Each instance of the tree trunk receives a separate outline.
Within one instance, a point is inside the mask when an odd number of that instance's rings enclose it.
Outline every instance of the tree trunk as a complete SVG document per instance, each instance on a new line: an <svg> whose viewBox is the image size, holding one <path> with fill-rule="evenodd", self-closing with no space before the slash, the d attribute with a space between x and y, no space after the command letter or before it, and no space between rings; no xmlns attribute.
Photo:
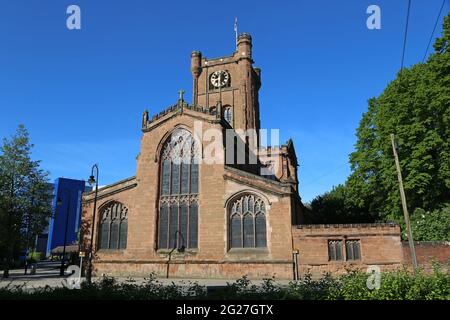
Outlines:
<svg viewBox="0 0 450 320"><path fill-rule="evenodd" d="M4 260L4 265L3 278L8 278L9 276L9 271L11 263L12 254L13 246L11 239L11 232L12 222L11 213L8 213L7 232L8 235L7 240L7 245L6 256Z"/></svg>
<svg viewBox="0 0 450 320"><path fill-rule="evenodd" d="M9 276L10 261L9 252L8 254L8 258L7 256L4 260L4 265L3 278L8 278Z"/></svg>
<svg viewBox="0 0 450 320"><path fill-rule="evenodd" d="M13 254L14 246L14 242L12 238L12 218L13 210L14 186L14 175L12 175L11 180L10 201L10 207L8 211L9 211L7 215L8 219L7 224L7 249L5 262L4 267L3 278L8 278L9 276L9 271L11 264Z"/></svg>

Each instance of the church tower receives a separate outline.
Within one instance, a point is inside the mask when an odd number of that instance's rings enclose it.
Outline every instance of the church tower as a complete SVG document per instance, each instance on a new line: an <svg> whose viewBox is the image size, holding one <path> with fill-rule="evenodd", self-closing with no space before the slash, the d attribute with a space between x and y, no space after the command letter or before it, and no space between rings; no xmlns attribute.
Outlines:
<svg viewBox="0 0 450 320"><path fill-rule="evenodd" d="M191 55L191 70L193 78L193 104L197 106L209 109L210 111L221 112L223 118L235 129L256 129L259 136L260 120L258 94L261 84L261 70L253 67L252 52L252 38L250 34L243 33L238 36L237 41L237 49L232 55L213 59L208 59L202 56L201 52L195 50Z"/></svg>

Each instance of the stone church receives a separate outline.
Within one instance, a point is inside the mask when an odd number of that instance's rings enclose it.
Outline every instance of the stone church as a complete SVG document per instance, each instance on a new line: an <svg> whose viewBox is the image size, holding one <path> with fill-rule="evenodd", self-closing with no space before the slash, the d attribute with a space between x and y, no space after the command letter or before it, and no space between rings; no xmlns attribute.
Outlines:
<svg viewBox="0 0 450 320"><path fill-rule="evenodd" d="M298 188L298 161L292 140L282 146L261 147L259 92L261 85L261 70L253 66L252 51L252 37L245 33L238 36L236 51L230 56L208 59L196 50L191 54L192 92L192 105L186 102L181 91L177 103L156 115L149 117L147 110L143 113L141 147L137 160L136 175L98 190L96 221L92 222L94 191L83 195L83 246L89 248L91 228L94 224L94 275L105 274L119 276L148 276L152 271L163 277L208 278L238 278L245 274L252 278L275 277L279 279L291 279L308 270L319 272L341 270L350 264L359 267L375 264L385 267L399 266L403 261L399 227L391 224L347 225L303 225L304 211Z"/></svg>

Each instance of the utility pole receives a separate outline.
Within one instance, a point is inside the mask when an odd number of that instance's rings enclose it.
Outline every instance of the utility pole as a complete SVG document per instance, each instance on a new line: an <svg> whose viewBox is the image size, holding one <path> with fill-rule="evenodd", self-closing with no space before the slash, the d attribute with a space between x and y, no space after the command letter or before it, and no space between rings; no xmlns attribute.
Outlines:
<svg viewBox="0 0 450 320"><path fill-rule="evenodd" d="M417 262L415 249L413 237L411 228L407 206L406 198L403 186L401 170L397 153L397 147L395 141L395 134L390 135L395 160L398 177L400 193L405 222L407 230L409 246L410 248L414 274L416 273L417 267Z"/></svg>

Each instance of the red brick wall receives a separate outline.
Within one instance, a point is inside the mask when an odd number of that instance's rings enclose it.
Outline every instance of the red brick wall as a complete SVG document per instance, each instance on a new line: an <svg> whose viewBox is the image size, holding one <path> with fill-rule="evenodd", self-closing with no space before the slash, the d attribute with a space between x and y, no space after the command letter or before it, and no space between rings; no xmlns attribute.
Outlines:
<svg viewBox="0 0 450 320"><path fill-rule="evenodd" d="M292 279L292 237L291 233L292 207L291 202L294 192L289 184L276 182L239 171L225 168L223 164L213 164L201 163L199 170L199 202L198 247L177 257L169 266L171 276L188 278L197 277L239 278L246 274L250 277L259 278L275 275L278 279ZM137 161L136 177L99 190L98 213L102 205L112 200L119 201L128 208L128 233L127 248L123 250L99 250L95 252L94 271L96 275L104 273L115 275L136 275L147 276L153 270L161 276L165 275L168 258L167 250L158 250L156 243L159 185L159 164L158 159L162 142L175 127L181 126L193 132L195 120L204 116L203 129L213 128L220 129L220 124L214 122L212 116L185 110L182 115L169 113L154 123L152 128L144 133L141 142L141 151ZM228 220L227 201L242 193L252 193L262 198L267 207L266 219L267 239L267 250L254 250L245 254L228 249L228 237L229 231ZM86 248L89 238L93 207L93 193L84 194L83 211L83 232ZM97 213L96 220L97 225L100 217ZM98 238L98 226L94 238Z"/></svg>
<svg viewBox="0 0 450 320"><path fill-rule="evenodd" d="M118 201L128 208L128 236L126 250L97 250L93 261L95 274L107 273L114 274L139 274L145 276L153 270L161 275L165 274L168 258L167 250L157 249L157 230L159 205L160 155L163 144L176 127L184 128L194 134L204 135L209 128L221 133L226 127L221 119L208 110L220 100L223 105L233 106L233 129L260 129L258 93L260 82L260 70L252 68L251 36L238 38L237 50L232 56L209 60L196 53L192 55L192 71L194 78L193 98L198 107L191 108L178 101L177 105L165 110L147 122L148 113L144 113L140 153L137 158L136 176L99 190L99 209L110 201ZM289 144L281 150L288 158L281 183L224 167L224 145L215 155L222 160L214 164L201 163L199 167L198 224L198 247L174 258L169 266L171 276L236 278L246 274L252 277L266 277L275 274L280 279L292 278L292 245L291 222L294 218L295 208L298 204L296 165L294 147ZM246 252L229 248L229 214L228 201L245 193L252 193L263 199L267 209L266 216L267 248L251 250ZM93 193L86 193L83 199L83 245L88 248L93 214ZM218 90L210 90L209 79L211 72L226 69L232 79L229 87ZM202 141L204 147L211 138L217 143L224 141L222 136L206 136ZM205 147L202 154L204 161L209 153ZM202 127L203 132L195 132L199 123ZM98 239L96 227L94 238ZM98 225L98 214L94 225ZM201 111L200 106L208 108Z"/></svg>
<svg viewBox="0 0 450 320"><path fill-rule="evenodd" d="M292 279L292 263L277 263L273 261L269 263L243 262L197 261L185 261L175 260L168 264L163 261L142 261L135 260L131 261L116 261L112 262L104 261L98 261L95 265L95 272L98 277L103 274L121 277L146 277L155 272L158 277L166 277L168 272L169 278L200 279L204 278L219 279L237 279L245 275L252 279L259 279L275 277L277 279Z"/></svg>
<svg viewBox="0 0 450 320"><path fill-rule="evenodd" d="M334 225L301 225L292 227L293 241L294 250L299 250L298 261L300 275L308 271L316 275L326 272L344 272L347 267L364 270L370 265L378 265L383 270L396 268L402 266L403 254L399 226L392 224L349 224L343 225L338 224ZM329 261L328 248L328 240L342 240L344 244L346 240L360 240L361 259L354 261ZM345 245L343 249L345 255Z"/></svg>
<svg viewBox="0 0 450 320"><path fill-rule="evenodd" d="M450 242L438 241L426 241L422 242L415 242L415 248L418 265L422 268L427 271L432 270L433 262L437 262L443 266L444 268L448 268L448 264L450 264ZM403 251L404 263L410 267L412 266L411 254L409 244L407 240L402 242Z"/></svg>

